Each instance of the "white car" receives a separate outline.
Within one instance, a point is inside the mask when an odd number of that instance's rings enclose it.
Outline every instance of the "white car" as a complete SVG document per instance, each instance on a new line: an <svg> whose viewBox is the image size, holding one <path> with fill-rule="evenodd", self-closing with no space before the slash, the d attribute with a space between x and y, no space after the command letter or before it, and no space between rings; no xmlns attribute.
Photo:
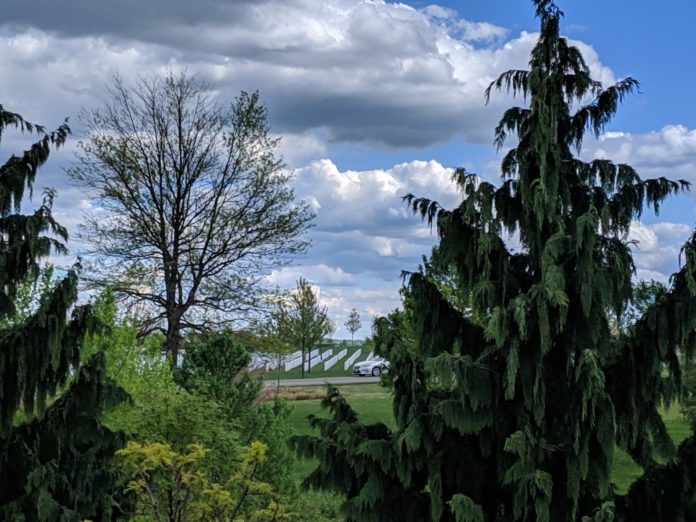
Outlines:
<svg viewBox="0 0 696 522"><path fill-rule="evenodd" d="M353 373L358 376L366 376L370 375L376 377L380 376L383 372L387 371L389 367L389 363L387 360L380 358L374 358L374 359L363 361L358 363L353 366Z"/></svg>

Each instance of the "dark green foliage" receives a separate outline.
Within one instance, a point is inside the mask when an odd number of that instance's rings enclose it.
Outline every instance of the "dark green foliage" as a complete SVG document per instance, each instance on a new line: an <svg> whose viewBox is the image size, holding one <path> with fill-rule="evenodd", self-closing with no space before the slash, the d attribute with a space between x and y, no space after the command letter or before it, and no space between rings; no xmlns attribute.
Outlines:
<svg viewBox="0 0 696 522"><path fill-rule="evenodd" d="M260 392L262 382L249 374L248 369L251 357L243 344L237 341L231 333L212 333L204 336L192 336L187 339L182 366L174 370L175 381L189 391L213 399L226 410L230 419L237 418L241 413L249 408Z"/></svg>
<svg viewBox="0 0 696 522"><path fill-rule="evenodd" d="M110 519L113 501L114 479L107 462L121 443L121 437L101 425L100 412L122 398L121 392L105 375L103 354L96 354L86 365L80 366L80 353L85 335L96 327L96 321L89 306L74 306L77 299L77 268L56 284L43 286L44 293L36 299L35 310L26 310L26 288L33 285L40 276L42 259L55 252L66 252L62 241L67 240L67 231L52 219L51 210L53 192L46 193L41 206L31 215L19 214L26 189L32 188L38 168L47 161L50 150L63 144L69 132L66 124L51 134L0 107L0 138L8 126L39 134L40 139L19 156L12 156L0 169L0 485L0 516L3 520L52 521L57 520Z"/></svg>
<svg viewBox="0 0 696 522"><path fill-rule="evenodd" d="M321 436L293 439L301 454L319 459L318 469L308 478L309 484L345 493L347 520L421 520L469 522L659 520L665 522L695 520L696 455L691 437L676 451L658 411L680 397L681 388L680 354L693 356L696 324L696 235L683 247L684 266L650 303L632 294L633 258L626 237L631 223L648 207L657 212L663 199L688 187L686 181L674 182L664 178L644 180L630 166L603 159L583 162L572 154L580 149L585 133L600 134L624 97L638 86L630 77L607 89L592 79L580 52L559 35L560 10L549 0L534 0L541 31L527 70L504 73L488 90L504 89L527 98L529 105L507 110L494 134L499 147L512 134L520 141L503 158L501 183L498 187L460 169L453 176L464 197L459 207L448 211L435 202L410 195L404 199L439 233L438 269L458 291L453 295L428 269L409 275L403 315L380 320L379 351L389 358L396 428L360 424L353 411L334 389L326 400L332 419L311 419ZM609 474L616 444L647 470L625 496L616 495ZM619 329L615 321L631 305L637 315ZM520 248L511 252L504 238L517 234Z"/></svg>
<svg viewBox="0 0 696 522"><path fill-rule="evenodd" d="M3 443L0 465L3 486L0 490L0 520L81 521L87 516L96 521L110 521L116 510L114 495L119 478L110 463L111 456L125 444L124 435L110 431L99 420L102 411L113 406L125 397L105 376L103 354L97 354L86 364L80 367L77 377L60 398L46 409L45 413L29 422L18 425Z"/></svg>
<svg viewBox="0 0 696 522"><path fill-rule="evenodd" d="M691 427L692 430L696 431L696 358L682 357L683 373L684 395L681 400L681 410L683 415Z"/></svg>

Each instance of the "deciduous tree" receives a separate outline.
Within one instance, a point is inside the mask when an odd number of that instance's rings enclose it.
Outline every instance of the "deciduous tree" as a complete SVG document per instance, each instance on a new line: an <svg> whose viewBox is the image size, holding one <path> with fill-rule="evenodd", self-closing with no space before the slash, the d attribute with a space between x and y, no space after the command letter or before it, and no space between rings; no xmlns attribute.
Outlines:
<svg viewBox="0 0 696 522"><path fill-rule="evenodd" d="M83 234L98 259L89 275L92 284L111 286L119 296L137 303L147 303L152 312L144 326L146 330L158 329L166 333L165 348L176 365L184 329L207 330L210 325L223 323L259 305L261 298L260 276L306 250L308 243L302 237L313 216L305 204L295 202L288 175L274 151L279 140L269 137L266 108L261 104L258 93L241 93L228 109L221 108L209 87L194 77L171 72L165 76L141 80L131 88L116 77L109 91L109 102L84 114L90 140L82 143L77 165L70 172L76 183L94 197L95 214L86 216Z"/></svg>
<svg viewBox="0 0 696 522"><path fill-rule="evenodd" d="M328 316L328 308L319 304L318 299L310 283L301 277L297 283L297 287L285 304L281 302L277 317L278 335L292 345L302 351L302 365L301 374L304 379L306 356L330 331L333 323Z"/></svg>
<svg viewBox="0 0 696 522"><path fill-rule="evenodd" d="M354 334L362 327L362 323L360 319L360 315L356 308L352 308L349 314L348 320L344 323L347 329L351 335L351 345L355 344L354 343Z"/></svg>

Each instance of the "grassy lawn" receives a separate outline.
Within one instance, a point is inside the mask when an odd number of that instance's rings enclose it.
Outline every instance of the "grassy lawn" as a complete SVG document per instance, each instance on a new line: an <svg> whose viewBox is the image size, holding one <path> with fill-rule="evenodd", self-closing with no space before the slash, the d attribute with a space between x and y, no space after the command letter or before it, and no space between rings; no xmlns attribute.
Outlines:
<svg viewBox="0 0 696 522"><path fill-rule="evenodd" d="M383 422L393 428L394 423L392 406L388 391L377 384L367 385L344 385L340 387L342 393L348 400L350 404L358 413L361 421L366 423ZM624 494L632 482L642 474L642 469L632 461L628 455L617 448L614 458L612 475L619 492ZM320 400L293 401L294 410L290 420L296 434L307 434L313 433L306 419L308 415L313 414L322 416L326 415L326 411L320 408ZM683 420L678 406L674 406L662 413L666 426L675 443L678 444L688 436L690 431L688 426ZM300 480L306 476L312 470L315 464L312 460L297 461L293 474Z"/></svg>
<svg viewBox="0 0 696 522"><path fill-rule="evenodd" d="M617 448L614 456L612 476L617 488L620 493L625 493L632 482L637 478L642 475L643 471L626 453ZM690 430L688 425L682 418L679 406L674 404L671 408L662 412L666 427L669 433L676 445L680 444L684 439L690 435Z"/></svg>

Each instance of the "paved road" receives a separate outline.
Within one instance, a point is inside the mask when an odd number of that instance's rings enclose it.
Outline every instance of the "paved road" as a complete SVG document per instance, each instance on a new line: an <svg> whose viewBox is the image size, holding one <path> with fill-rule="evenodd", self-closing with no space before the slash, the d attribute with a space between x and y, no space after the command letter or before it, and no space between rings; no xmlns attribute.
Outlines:
<svg viewBox="0 0 696 522"><path fill-rule="evenodd" d="M334 384L361 384L376 383L380 381L380 377L357 377L350 376L346 377L332 377L316 378L294 379L280 379L280 386L284 387L299 386L321 386L327 383ZM277 386L277 380L268 380L264 382L266 386Z"/></svg>

